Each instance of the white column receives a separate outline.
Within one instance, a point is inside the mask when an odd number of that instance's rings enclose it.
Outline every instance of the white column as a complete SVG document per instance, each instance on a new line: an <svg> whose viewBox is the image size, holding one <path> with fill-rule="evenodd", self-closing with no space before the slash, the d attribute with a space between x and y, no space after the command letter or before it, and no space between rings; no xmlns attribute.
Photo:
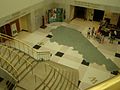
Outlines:
<svg viewBox="0 0 120 90"><path fill-rule="evenodd" d="M35 25L36 27L35 22L35 11L31 11L30 16L28 18L30 19L28 19L30 23L29 22L29 26L30 32L34 32L35 30Z"/></svg>

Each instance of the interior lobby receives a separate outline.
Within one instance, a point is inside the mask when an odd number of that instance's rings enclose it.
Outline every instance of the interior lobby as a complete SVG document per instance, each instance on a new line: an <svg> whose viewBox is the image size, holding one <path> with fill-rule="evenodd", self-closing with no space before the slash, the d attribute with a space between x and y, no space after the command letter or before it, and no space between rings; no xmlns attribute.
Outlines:
<svg viewBox="0 0 120 90"><path fill-rule="evenodd" d="M39 65L35 64L36 65L35 70L31 71L31 77L29 74L23 79L19 82L17 82L19 87L11 89L6 88L6 82L8 78L6 80L2 80L2 78L5 78L10 75L6 75L3 77L4 73L0 73L0 90L118 90L120 89L120 75L119 77L120 71L120 14L120 4L119 0L105 0L101 1L93 0L33 0L22 0L18 1L14 0L10 1L5 1L5 0L0 3L1 8L0 9L0 32L13 38L9 43L15 44L13 39L20 41L39 52L50 52L50 57L46 57L42 58L40 62L45 61L42 63L49 61L62 65L64 65L60 67L67 67L77 71L78 75L74 84L72 83L73 87L64 89L62 87L64 84L64 80L60 88L59 88L53 84L47 83L51 81L42 82L48 87L42 89L37 87L39 81L38 77L45 77L45 72L50 71L44 64ZM104 36L104 41L99 42L99 38L93 36L87 37L87 32L90 27L91 31L94 26L96 32L101 29ZM62 10L63 15L62 13L61 17L64 19L58 19L54 20L50 17L52 14L48 12L52 9L57 10ZM116 31L115 38L111 44L109 34L111 29ZM0 48L3 43L1 38L5 35L0 34ZM2 49L0 49L0 61L3 55ZM67 73L62 76L66 76L68 81L70 77L67 77ZM61 71L60 70L60 74L65 71L68 69ZM23 50L26 47L20 46ZM51 64L54 68L57 65ZM36 53L34 58L37 60ZM56 71L60 68L56 68ZM34 76L32 78L32 72ZM73 89L74 85L75 84L75 88ZM2 65L0 71L2 70ZM7 43L7 40L4 41ZM15 48L19 47L19 44L18 46ZM58 80L62 80L62 78ZM7 45L3 46L6 47ZM74 77L73 80L74 82ZM56 75L57 78L57 74Z"/></svg>

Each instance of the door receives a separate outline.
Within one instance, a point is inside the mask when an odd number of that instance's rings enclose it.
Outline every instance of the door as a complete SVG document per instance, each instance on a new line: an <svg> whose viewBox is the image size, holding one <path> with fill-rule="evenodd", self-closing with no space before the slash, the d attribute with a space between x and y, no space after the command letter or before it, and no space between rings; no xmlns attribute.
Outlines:
<svg viewBox="0 0 120 90"><path fill-rule="evenodd" d="M120 29L120 15L117 23L117 27L119 27Z"/></svg>
<svg viewBox="0 0 120 90"><path fill-rule="evenodd" d="M6 31L4 26L0 27L0 33L6 34ZM0 37L0 42L4 42L6 40Z"/></svg>
<svg viewBox="0 0 120 90"><path fill-rule="evenodd" d="M75 18L81 18L85 19L86 17L85 18L86 14L86 11L87 9L83 7L75 6L74 17Z"/></svg>
<svg viewBox="0 0 120 90"><path fill-rule="evenodd" d="M94 13L93 20L95 21L99 21L103 20L104 12L105 11L99 10L94 9Z"/></svg>
<svg viewBox="0 0 120 90"><path fill-rule="evenodd" d="M4 26L0 27L0 33L6 34L6 32Z"/></svg>

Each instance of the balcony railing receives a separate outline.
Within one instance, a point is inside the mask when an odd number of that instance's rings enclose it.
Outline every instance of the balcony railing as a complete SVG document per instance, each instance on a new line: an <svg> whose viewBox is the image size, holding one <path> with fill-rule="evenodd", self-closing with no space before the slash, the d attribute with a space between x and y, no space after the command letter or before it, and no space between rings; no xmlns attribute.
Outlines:
<svg viewBox="0 0 120 90"><path fill-rule="evenodd" d="M12 76L13 79L17 81L19 80L17 76L18 76L18 72L19 73L13 65L6 60L0 55L0 66L3 70L4 68L4 71L8 72L9 75ZM8 67L10 68L5 68Z"/></svg>
<svg viewBox="0 0 120 90"><path fill-rule="evenodd" d="M29 45L25 43L24 42L12 37L5 34L0 33L0 40L1 44L3 44L13 47L22 51L26 53L26 54L30 54L29 55L37 60L49 60L52 54L51 55L50 51L48 51L40 52L33 48Z"/></svg>

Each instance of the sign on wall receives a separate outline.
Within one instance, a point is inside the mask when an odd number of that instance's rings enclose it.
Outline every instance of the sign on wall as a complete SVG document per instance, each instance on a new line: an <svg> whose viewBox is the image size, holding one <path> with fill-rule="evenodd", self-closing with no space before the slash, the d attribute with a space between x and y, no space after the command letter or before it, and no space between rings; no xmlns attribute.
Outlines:
<svg viewBox="0 0 120 90"><path fill-rule="evenodd" d="M49 23L54 22L60 22L64 21L64 12L63 8L56 8L48 10L48 21Z"/></svg>
<svg viewBox="0 0 120 90"><path fill-rule="evenodd" d="M13 23L11 26L11 30L12 36L16 36L17 34L17 30L16 23Z"/></svg>

